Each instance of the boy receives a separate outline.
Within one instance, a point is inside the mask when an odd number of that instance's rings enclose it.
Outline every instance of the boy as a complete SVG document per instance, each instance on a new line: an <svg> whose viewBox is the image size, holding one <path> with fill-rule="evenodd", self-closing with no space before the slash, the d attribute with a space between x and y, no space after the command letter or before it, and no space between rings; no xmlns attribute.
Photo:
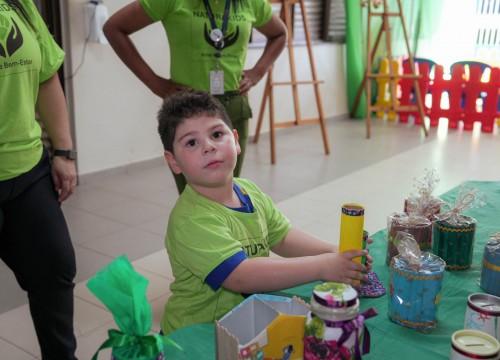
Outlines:
<svg viewBox="0 0 500 360"><path fill-rule="evenodd" d="M245 294L276 291L318 280L343 282L358 287L356 280L367 280L361 271L367 271L366 267L353 261L354 257L367 255L366 251L349 251L339 254L337 247L293 227L275 206L269 197L262 193L254 183L240 178L233 179L233 170L240 150L237 133L232 127L224 108L214 97L198 91L184 91L165 100L158 114L159 124L158 128L165 150L165 157L174 174L184 174L188 184L178 200L170 215L166 239L166 246L175 279L171 286L172 295L167 302L161 326L165 335L184 326L197 323L208 323L220 318L244 299ZM269 257L270 250L283 257Z"/></svg>

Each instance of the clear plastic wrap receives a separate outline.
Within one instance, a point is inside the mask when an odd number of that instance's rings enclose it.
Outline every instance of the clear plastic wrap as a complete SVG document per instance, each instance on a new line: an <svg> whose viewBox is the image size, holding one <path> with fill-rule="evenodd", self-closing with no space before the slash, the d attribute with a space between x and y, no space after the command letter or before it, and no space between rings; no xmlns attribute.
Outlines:
<svg viewBox="0 0 500 360"><path fill-rule="evenodd" d="M477 221L463 214L463 212L482 207L486 204L486 196L480 193L477 188L467 186L462 184L454 204L445 203L443 207L444 211L436 217L438 221L443 222L451 226L458 227L465 227Z"/></svg>
<svg viewBox="0 0 500 360"><path fill-rule="evenodd" d="M437 197L433 196L433 193L437 187L440 179L435 169L429 170L425 168L425 173L421 176L414 179L415 181L413 185L416 190L406 197L404 211L405 213L417 215L425 217L432 221L434 216L435 215L440 213L442 205L444 205L444 201Z"/></svg>
<svg viewBox="0 0 500 360"><path fill-rule="evenodd" d="M389 305L388 310L389 318L395 323L424 332L428 331L437 326L437 309L441 294L441 288L446 264L441 258L428 252L421 252L417 243L411 234L401 232L395 237L399 240L398 249L400 253L391 260L389 278Z"/></svg>
<svg viewBox="0 0 500 360"><path fill-rule="evenodd" d="M394 213L388 216L387 221L387 246L386 265L390 264L392 258L398 254L397 248L398 244L396 237L398 233L402 231L412 235L418 244L421 250L425 251L430 249L432 244L432 223L428 218L414 214L409 214L398 212L399 213Z"/></svg>

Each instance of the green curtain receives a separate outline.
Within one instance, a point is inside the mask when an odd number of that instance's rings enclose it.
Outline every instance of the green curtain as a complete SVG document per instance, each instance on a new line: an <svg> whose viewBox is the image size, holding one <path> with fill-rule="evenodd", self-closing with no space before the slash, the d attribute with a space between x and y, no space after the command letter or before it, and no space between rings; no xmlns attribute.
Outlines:
<svg viewBox="0 0 500 360"><path fill-rule="evenodd" d="M373 48L382 23L382 17L372 16L370 29L367 29L367 7L362 7L360 0L345 0L346 16L346 73L349 110L352 112L358 92L364 76L367 57L367 34L370 30L371 37L370 53ZM410 50L417 58L419 42L424 41L429 42L438 27L444 0L401 0L401 5L406 28L408 34ZM391 46L393 58L407 57L408 53L402 23L399 17L390 17L389 24L391 31ZM385 32L383 32L373 62L373 72L378 68L380 59L387 56ZM353 118L364 118L366 114L366 96L364 88ZM389 7L389 12L396 12L398 8L397 0L386 0ZM376 8L372 7L373 11L383 12L383 4ZM374 90L372 94L377 94Z"/></svg>

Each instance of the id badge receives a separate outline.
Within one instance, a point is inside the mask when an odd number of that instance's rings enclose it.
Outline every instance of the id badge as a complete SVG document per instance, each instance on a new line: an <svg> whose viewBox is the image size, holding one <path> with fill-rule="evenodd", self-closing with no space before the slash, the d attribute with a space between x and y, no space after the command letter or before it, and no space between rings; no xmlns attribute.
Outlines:
<svg viewBox="0 0 500 360"><path fill-rule="evenodd" d="M210 93L213 95L220 95L224 94L224 72L221 70L212 70L214 71L210 71Z"/></svg>

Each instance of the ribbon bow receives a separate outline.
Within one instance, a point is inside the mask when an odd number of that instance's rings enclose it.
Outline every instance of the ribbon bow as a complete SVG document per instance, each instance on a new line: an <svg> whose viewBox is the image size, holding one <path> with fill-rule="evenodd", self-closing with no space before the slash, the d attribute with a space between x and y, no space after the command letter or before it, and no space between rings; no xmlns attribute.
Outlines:
<svg viewBox="0 0 500 360"><path fill-rule="evenodd" d="M445 220L449 223L453 225L457 225L463 220L460 213L470 210L474 208L478 208L485 205L486 196L483 194L479 194L477 188L469 187L462 184L454 204L451 208L439 216L439 220Z"/></svg>
<svg viewBox="0 0 500 360"><path fill-rule="evenodd" d="M370 347L370 334L367 328L364 323L365 320L375 316L378 314L375 308L370 308L357 316L353 319L349 321L344 321L341 327L342 327L343 332L341 336L338 341L338 345L341 346L348 340L353 332L355 332L355 353L354 355L356 360L361 360L361 355L368 354ZM360 354L359 347L359 328L363 328L364 333L363 340L363 345L362 354Z"/></svg>
<svg viewBox="0 0 500 360"><path fill-rule="evenodd" d="M142 336L125 334L115 329L109 329L108 334L109 338L104 342L93 356L92 360L97 360L98 353L105 348L124 348L133 346L137 346L139 348L135 352L142 357L147 357L154 358L158 356L163 349L163 344L171 345L182 351L182 348L175 342L165 337L158 334L146 335Z"/></svg>

